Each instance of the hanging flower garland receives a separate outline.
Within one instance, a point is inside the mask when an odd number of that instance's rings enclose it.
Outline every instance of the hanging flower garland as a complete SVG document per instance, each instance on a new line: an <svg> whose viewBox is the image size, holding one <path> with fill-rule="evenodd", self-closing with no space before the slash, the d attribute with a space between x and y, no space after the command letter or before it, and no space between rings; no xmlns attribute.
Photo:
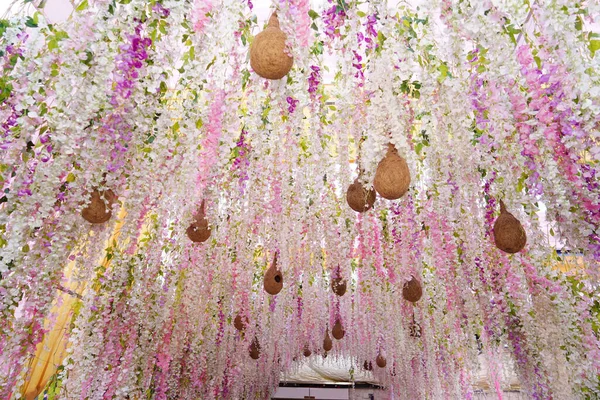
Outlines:
<svg viewBox="0 0 600 400"><path fill-rule="evenodd" d="M282 79L265 79L252 60L263 26L258 25L252 2L83 1L62 24L48 24L41 14L1 22L0 197L0 397L16 396L29 376L28 361L46 332L44 327L68 262L76 263L74 279L86 283L68 332L69 350L58 377L61 397L232 398L265 397L307 357L351 361L353 371L369 372L397 398L471 397L479 358L489 365L488 379L499 396L507 383L507 369L516 372L524 392L534 398L575 398L600 394L597 298L592 281L598 274L599 251L598 120L598 42L588 26L599 14L598 5L556 2L543 8L528 2L431 1L417 8L404 3L391 7L386 2L330 1L315 10L307 0L274 2L272 24L281 47L275 55L287 64ZM557 274L560 259L548 236L584 260L585 274ZM104 193L103 218L90 224L81 215ZM352 209L346 194L352 184L369 197ZM516 232L524 235L517 250L496 244ZM509 233L493 227L511 213ZM393 195L384 190L399 179L404 186ZM203 234L201 240L190 240L189 227Z"/></svg>

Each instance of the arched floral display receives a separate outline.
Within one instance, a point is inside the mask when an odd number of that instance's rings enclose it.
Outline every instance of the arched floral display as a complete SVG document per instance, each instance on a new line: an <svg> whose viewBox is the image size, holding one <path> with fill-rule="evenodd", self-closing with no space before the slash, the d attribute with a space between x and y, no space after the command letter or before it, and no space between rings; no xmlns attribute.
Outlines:
<svg viewBox="0 0 600 400"><path fill-rule="evenodd" d="M265 398L305 357L351 358L354 370L367 369L397 398L470 398L479 359L486 359L492 389L501 394L505 370L515 368L524 392L536 399L592 398L600 394L599 304L594 289L600 258L599 124L600 120L599 36L593 32L600 10L596 2L505 0L434 0L422 2L331 0L318 7L307 0L273 1L281 32L287 36L283 52L294 64L283 80L266 80L252 71L249 56L251 43L265 25L257 22L251 1L83 0L65 23L49 24L41 13L1 22L0 133L0 398L14 396L28 376L28 362L42 336L67 263L75 266L74 280L87 283L68 329L69 352L58 375L60 398ZM346 188L356 182L371 191L381 160L392 150L409 170L408 192L395 201L379 196L359 214L346 203ZM521 225L524 248L506 253L494 246L494 225L502 203ZM578 255L585 266L575 274L558 272L565 254ZM82 217L82 210L94 210L109 221L92 224Z"/></svg>

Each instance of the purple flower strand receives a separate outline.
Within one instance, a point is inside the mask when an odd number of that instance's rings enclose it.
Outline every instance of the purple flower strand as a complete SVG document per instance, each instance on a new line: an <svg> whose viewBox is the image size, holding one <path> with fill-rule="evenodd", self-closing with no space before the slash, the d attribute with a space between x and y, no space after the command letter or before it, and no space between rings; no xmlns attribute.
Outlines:
<svg viewBox="0 0 600 400"><path fill-rule="evenodd" d="M308 80L309 86L308 91L310 95L312 100L316 99L317 95L318 87L321 81L320 68L315 65L310 66L311 70Z"/></svg>
<svg viewBox="0 0 600 400"><path fill-rule="evenodd" d="M288 112L291 114L293 114L299 101L300 100L293 99L293 98L288 96L286 100L288 104Z"/></svg>

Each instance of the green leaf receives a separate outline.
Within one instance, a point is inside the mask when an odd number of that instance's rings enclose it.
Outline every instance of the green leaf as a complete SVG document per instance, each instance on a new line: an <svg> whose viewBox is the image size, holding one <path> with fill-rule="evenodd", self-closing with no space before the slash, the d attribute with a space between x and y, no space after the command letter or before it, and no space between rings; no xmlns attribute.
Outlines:
<svg viewBox="0 0 600 400"><path fill-rule="evenodd" d="M595 56L595 52L599 50L600 50L600 40L590 40L590 41L588 46L593 58Z"/></svg>
<svg viewBox="0 0 600 400"><path fill-rule="evenodd" d="M9 21L4 19L0 19L0 38L1 38L6 30L10 25L10 23Z"/></svg>
<svg viewBox="0 0 600 400"><path fill-rule="evenodd" d="M319 17L319 14L313 10L312 9L308 11L308 16L309 14L310 18L314 20L315 19Z"/></svg>
<svg viewBox="0 0 600 400"><path fill-rule="evenodd" d="M28 17L25 23L26 26L28 27L37 28L38 26L34 19L32 17Z"/></svg>
<svg viewBox="0 0 600 400"><path fill-rule="evenodd" d="M449 75L448 72L448 68L446 64L444 63L445 64L441 64L438 68L439 73L440 71L440 77L438 77L438 82L442 83Z"/></svg>
<svg viewBox="0 0 600 400"><path fill-rule="evenodd" d="M366 16L366 13L362 11L358 10L360 11L357 11L357 15L362 18Z"/></svg>
<svg viewBox="0 0 600 400"><path fill-rule="evenodd" d="M69 173L66 179L67 182L69 183L74 182L76 178L74 174L73 173Z"/></svg>
<svg viewBox="0 0 600 400"><path fill-rule="evenodd" d="M84 0L76 7L76 11L82 11L88 8L88 0Z"/></svg>
<svg viewBox="0 0 600 400"><path fill-rule="evenodd" d="M213 57L212 61L207 65L206 70L207 70L212 66L213 66L216 61L216 57L217 56Z"/></svg>
<svg viewBox="0 0 600 400"><path fill-rule="evenodd" d="M51 39L48 44L48 49L51 50L58 49L58 41L55 39Z"/></svg>
<svg viewBox="0 0 600 400"><path fill-rule="evenodd" d="M422 154L421 153L421 149L422 150L424 146L423 143L419 143L415 146L415 150L418 155Z"/></svg>

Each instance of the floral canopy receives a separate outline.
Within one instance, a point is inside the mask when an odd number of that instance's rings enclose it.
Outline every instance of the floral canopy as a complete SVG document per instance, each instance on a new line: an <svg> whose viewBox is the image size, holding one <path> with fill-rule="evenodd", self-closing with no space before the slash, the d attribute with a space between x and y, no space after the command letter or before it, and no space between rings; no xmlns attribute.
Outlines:
<svg viewBox="0 0 600 400"><path fill-rule="evenodd" d="M526 394L537 399L594 398L600 394L599 301L596 289L600 257L600 132L600 38L597 33L600 5L594 1L540 0L433 0L425 2L340 0L313 5L307 0L273 0L270 27L258 22L251 1L82 0L66 22L50 24L41 12L0 21L0 186L0 398L18 398L31 373L31 359L53 322L65 316L66 353L45 389L47 396L59 398L144 398L219 399L268 398L284 373L297 369L306 357L350 358L353 372L370 373L396 398L471 398L479 355L485 357L494 391L501 397L507 369L514 369ZM501 218L516 230L517 248L502 246ZM405 185L398 198L384 193L399 175ZM564 260L576 257L579 267L565 273ZM68 314L55 312L68 294ZM283 65L283 77L262 77Z"/></svg>

